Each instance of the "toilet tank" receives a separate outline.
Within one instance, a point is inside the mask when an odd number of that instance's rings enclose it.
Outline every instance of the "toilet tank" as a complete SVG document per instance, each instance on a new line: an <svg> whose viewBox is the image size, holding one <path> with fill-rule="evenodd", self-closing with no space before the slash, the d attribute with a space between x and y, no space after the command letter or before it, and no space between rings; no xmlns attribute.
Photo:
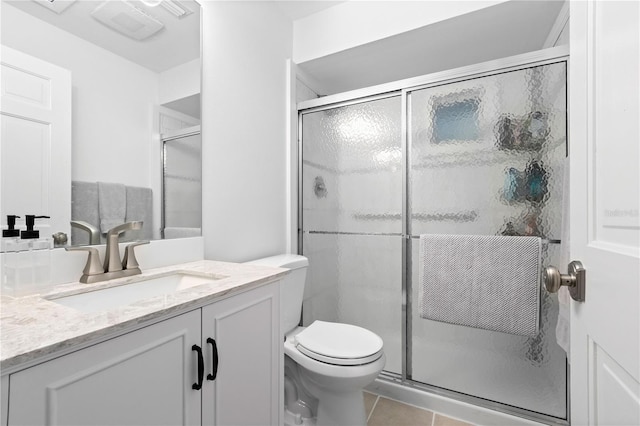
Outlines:
<svg viewBox="0 0 640 426"><path fill-rule="evenodd" d="M285 334L294 329L299 324L302 307L306 274L309 263L307 258L303 256L291 254L284 254L255 260L245 263L264 266L277 267L290 269L292 271L284 277L281 283L280 299L281 309L281 320L282 330Z"/></svg>

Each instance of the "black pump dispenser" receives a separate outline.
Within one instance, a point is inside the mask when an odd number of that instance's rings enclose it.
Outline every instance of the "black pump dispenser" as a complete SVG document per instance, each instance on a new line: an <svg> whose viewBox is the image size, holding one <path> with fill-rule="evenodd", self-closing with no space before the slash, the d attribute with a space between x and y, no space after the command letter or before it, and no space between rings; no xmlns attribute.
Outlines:
<svg viewBox="0 0 640 426"><path fill-rule="evenodd" d="M34 230L35 218L51 218L48 216L25 215L26 227L28 229L21 231L20 236L21 239L35 239L39 238L39 230Z"/></svg>
<svg viewBox="0 0 640 426"><path fill-rule="evenodd" d="M15 220L16 218L20 218L20 216L12 215L7 215L7 221L8 229L4 229L2 232L2 237L19 237L20 235L20 230L16 229L14 229L15 225Z"/></svg>

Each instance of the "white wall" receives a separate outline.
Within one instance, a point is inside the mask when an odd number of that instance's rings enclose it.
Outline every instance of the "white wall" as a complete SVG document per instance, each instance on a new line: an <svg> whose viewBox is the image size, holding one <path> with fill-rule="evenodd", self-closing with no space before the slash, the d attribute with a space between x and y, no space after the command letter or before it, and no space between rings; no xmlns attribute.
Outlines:
<svg viewBox="0 0 640 426"><path fill-rule="evenodd" d="M295 63L301 63L418 28L497 4L501 3L505 0L449 1L430 1L348 1L294 22L294 34L293 59Z"/></svg>
<svg viewBox="0 0 640 426"><path fill-rule="evenodd" d="M258 257L280 253L286 251L286 199L287 181L286 170L287 108L287 59L291 57L292 41L292 22L271 2L226 2L203 2L203 91L202 106L204 119L202 125L203 147L203 232L206 258L231 261L243 261Z"/></svg>
<svg viewBox="0 0 640 426"><path fill-rule="evenodd" d="M159 88L159 103L163 104L200 93L201 71L201 64L200 59L195 59L160 73Z"/></svg>
<svg viewBox="0 0 640 426"><path fill-rule="evenodd" d="M72 74L73 97L72 106L72 180L118 182L136 186L150 186L150 170L151 160L149 154L153 128L153 107L158 104L158 75L123 58L35 18L3 2L2 7L2 43L28 54L70 70ZM69 167L69 165L55 165L55 167ZM153 162L154 167L159 163Z"/></svg>

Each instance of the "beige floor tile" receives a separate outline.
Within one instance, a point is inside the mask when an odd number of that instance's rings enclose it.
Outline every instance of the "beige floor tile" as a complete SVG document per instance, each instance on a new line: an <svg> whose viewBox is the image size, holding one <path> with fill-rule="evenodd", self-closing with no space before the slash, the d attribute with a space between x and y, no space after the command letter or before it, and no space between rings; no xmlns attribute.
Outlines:
<svg viewBox="0 0 640 426"><path fill-rule="evenodd" d="M385 398L380 397L368 422L368 426L431 426L433 418L433 413L429 411L424 410Z"/></svg>
<svg viewBox="0 0 640 426"><path fill-rule="evenodd" d="M377 396L377 395L367 392L363 392L365 411L365 413L367 417L368 418L375 403Z"/></svg>
<svg viewBox="0 0 640 426"><path fill-rule="evenodd" d="M435 418L433 424L433 426L472 426L471 424L455 419L450 418L442 415L440 414L435 414Z"/></svg>

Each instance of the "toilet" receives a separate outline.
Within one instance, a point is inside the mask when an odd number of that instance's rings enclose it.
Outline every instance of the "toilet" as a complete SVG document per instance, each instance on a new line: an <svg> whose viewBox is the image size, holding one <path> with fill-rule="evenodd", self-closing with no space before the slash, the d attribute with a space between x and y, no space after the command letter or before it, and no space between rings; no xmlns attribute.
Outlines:
<svg viewBox="0 0 640 426"><path fill-rule="evenodd" d="M321 321L315 321L307 327L298 327L302 306L308 259L298 255L279 255L253 261L248 263L266 266L286 268L292 270L283 280L281 288L281 319L284 336L285 370L285 389L284 424L290 426L298 425L339 426L366 426L366 419L362 391L364 387L373 381L382 370L386 362L382 339L371 331L354 325Z"/></svg>

